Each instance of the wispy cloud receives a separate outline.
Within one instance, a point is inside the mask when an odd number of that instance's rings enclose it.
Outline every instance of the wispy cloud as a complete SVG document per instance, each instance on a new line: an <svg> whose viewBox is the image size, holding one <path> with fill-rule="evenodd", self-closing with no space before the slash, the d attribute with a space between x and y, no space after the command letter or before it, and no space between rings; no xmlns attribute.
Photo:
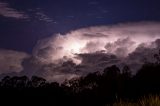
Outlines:
<svg viewBox="0 0 160 106"><path fill-rule="evenodd" d="M49 23L58 23L52 19L52 18L45 14L45 11L42 10L42 8L33 8L31 9L32 8L28 9L28 12L32 13L30 14L32 19L33 17L35 20L42 21Z"/></svg>
<svg viewBox="0 0 160 106"><path fill-rule="evenodd" d="M28 14L23 11L20 11L10 6L10 4L6 2L1 2L0 0L0 16L6 17L9 18L22 19L26 19L34 17L38 20L41 21L47 22L51 22L55 23L57 22L53 21L53 19L48 16L43 12L42 13L41 8L32 9L28 9L29 12L33 12L33 16L30 15L32 14Z"/></svg>
<svg viewBox="0 0 160 106"><path fill-rule="evenodd" d="M0 2L0 15L6 17L14 18L19 19L25 19L29 17L24 13L25 12L19 11L11 7L10 6L8 3L4 2Z"/></svg>
<svg viewBox="0 0 160 106"><path fill-rule="evenodd" d="M47 22L53 22L53 19L52 19L42 12L39 12L39 11L35 13L39 20Z"/></svg>

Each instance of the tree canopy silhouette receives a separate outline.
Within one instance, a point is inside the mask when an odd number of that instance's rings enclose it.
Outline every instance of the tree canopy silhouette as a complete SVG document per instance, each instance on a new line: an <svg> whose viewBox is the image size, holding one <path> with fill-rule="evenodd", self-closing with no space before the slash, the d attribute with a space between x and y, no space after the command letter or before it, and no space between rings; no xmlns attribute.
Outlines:
<svg viewBox="0 0 160 106"><path fill-rule="evenodd" d="M152 63L145 63L138 72L134 75L131 74L131 70L128 66L124 66L122 70L121 70L115 65L105 68L103 72L102 73L98 72L90 73L88 75L80 77L81 78L74 78L70 80L66 80L64 83L60 84L56 82L49 82L47 81L43 78L36 76L31 76L33 77L29 78L26 76L16 76L12 77L8 76L4 77L0 82L0 90L1 98L2 102L19 104L19 101L23 101L26 104L31 105L35 104L36 105L45 105L54 106L54 105L58 106L62 105L79 106L103 106L106 104L111 104L116 101L122 99L128 99L136 101L139 98L145 96L143 95L147 95L154 94L159 95L160 91L160 62L159 64L160 53L154 55L156 62Z"/></svg>

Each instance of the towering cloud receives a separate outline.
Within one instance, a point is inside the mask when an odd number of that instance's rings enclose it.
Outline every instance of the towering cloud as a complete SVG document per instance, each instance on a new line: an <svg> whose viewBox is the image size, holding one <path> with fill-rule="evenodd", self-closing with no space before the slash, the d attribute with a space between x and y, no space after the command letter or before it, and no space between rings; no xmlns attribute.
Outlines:
<svg viewBox="0 0 160 106"><path fill-rule="evenodd" d="M13 51L0 50L0 54L1 66L0 64L1 73L18 72L21 74L30 76L37 75L45 78L51 81L57 81L61 82L67 79L80 76L92 72L99 71L103 71L103 69L109 66L114 64L120 67L126 65L130 66L134 73L145 61L154 61L153 55L158 52L160 45L160 22L139 22L137 23L128 23L109 26L100 26L85 28L80 29L72 31L63 35L61 34L56 34L48 38L40 40L34 48L32 56L28 56L27 54Z"/></svg>
<svg viewBox="0 0 160 106"><path fill-rule="evenodd" d="M33 55L34 59L40 63L42 67L39 69L37 69L37 74L42 76L51 80L59 80L67 78L70 78L74 76L84 75L88 73L88 72L101 71L107 66L115 64L121 67L126 64L134 69L138 69L143 63L146 58L150 61L154 61L152 55L157 51L158 47L158 43L160 36L160 23L156 22L140 22L138 23L128 23L109 26L99 26L79 29L74 31L72 31L63 35L59 34L54 35L51 37L42 40L38 42L38 43L34 49ZM32 63L33 67L38 67L34 65Z"/></svg>
<svg viewBox="0 0 160 106"><path fill-rule="evenodd" d="M85 28L74 31L71 31L71 32L64 35L58 34L44 40L39 41L34 51L34 56L38 57L40 59L45 62L52 62L56 63L58 61L62 59L64 60L69 59L71 59L76 63L80 62L79 58L78 60L76 54L90 53L94 53L100 51L102 51L106 53L110 53L115 55L119 57L125 57L130 53L132 53L140 44L147 43L145 44L150 43L154 41L159 38L160 30L160 23L148 22L143 22L139 23L134 23L122 24L110 26L104 26Z"/></svg>

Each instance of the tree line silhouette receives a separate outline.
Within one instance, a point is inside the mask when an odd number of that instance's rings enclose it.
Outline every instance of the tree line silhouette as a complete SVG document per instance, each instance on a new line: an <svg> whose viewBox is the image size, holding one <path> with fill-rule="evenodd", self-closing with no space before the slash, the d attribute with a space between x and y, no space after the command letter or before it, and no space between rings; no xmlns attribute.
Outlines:
<svg viewBox="0 0 160 106"><path fill-rule="evenodd" d="M49 82L42 78L41 77L33 76L30 79L26 76L22 76L20 77L16 76L12 77L8 76L4 77L0 82L0 103L9 104L24 105L55 106L67 105L70 106L104 106L107 104L111 104L120 99L127 100L137 101L141 97L148 95L159 95L160 91L160 54L155 54L154 56L157 62L152 63L146 62L136 74L132 76L130 68L126 66L121 70L115 65L108 67L104 69L103 73L98 72L90 73L87 75L79 78L75 78L70 80L66 80L64 83L60 84L56 82Z"/></svg>

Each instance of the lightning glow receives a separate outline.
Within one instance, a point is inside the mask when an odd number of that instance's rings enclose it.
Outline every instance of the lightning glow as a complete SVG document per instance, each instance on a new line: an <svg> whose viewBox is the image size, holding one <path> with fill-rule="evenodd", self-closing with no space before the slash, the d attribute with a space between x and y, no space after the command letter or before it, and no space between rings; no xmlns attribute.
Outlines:
<svg viewBox="0 0 160 106"><path fill-rule="evenodd" d="M81 63L81 59L80 61L77 57L76 59L76 54L90 53L94 53L100 51L102 51L106 53L110 53L115 55L119 57L124 57L128 56L128 54L133 52L139 45L145 43L149 43L159 38L160 38L159 33L160 35L160 24L158 23L153 23L151 22L145 23L141 22L143 23L135 23L121 24L113 26L107 26L95 27L85 28L73 31L70 32L64 35L59 34L55 35L47 40L45 40L41 41L41 46L38 47L36 53L38 53L38 50L44 49L47 54L47 58L45 57L46 58L39 57L43 60L47 60L44 62L50 62L59 63L59 60L67 61L68 60L73 60L74 63L79 64ZM45 48L50 48L46 50L45 49Z"/></svg>

